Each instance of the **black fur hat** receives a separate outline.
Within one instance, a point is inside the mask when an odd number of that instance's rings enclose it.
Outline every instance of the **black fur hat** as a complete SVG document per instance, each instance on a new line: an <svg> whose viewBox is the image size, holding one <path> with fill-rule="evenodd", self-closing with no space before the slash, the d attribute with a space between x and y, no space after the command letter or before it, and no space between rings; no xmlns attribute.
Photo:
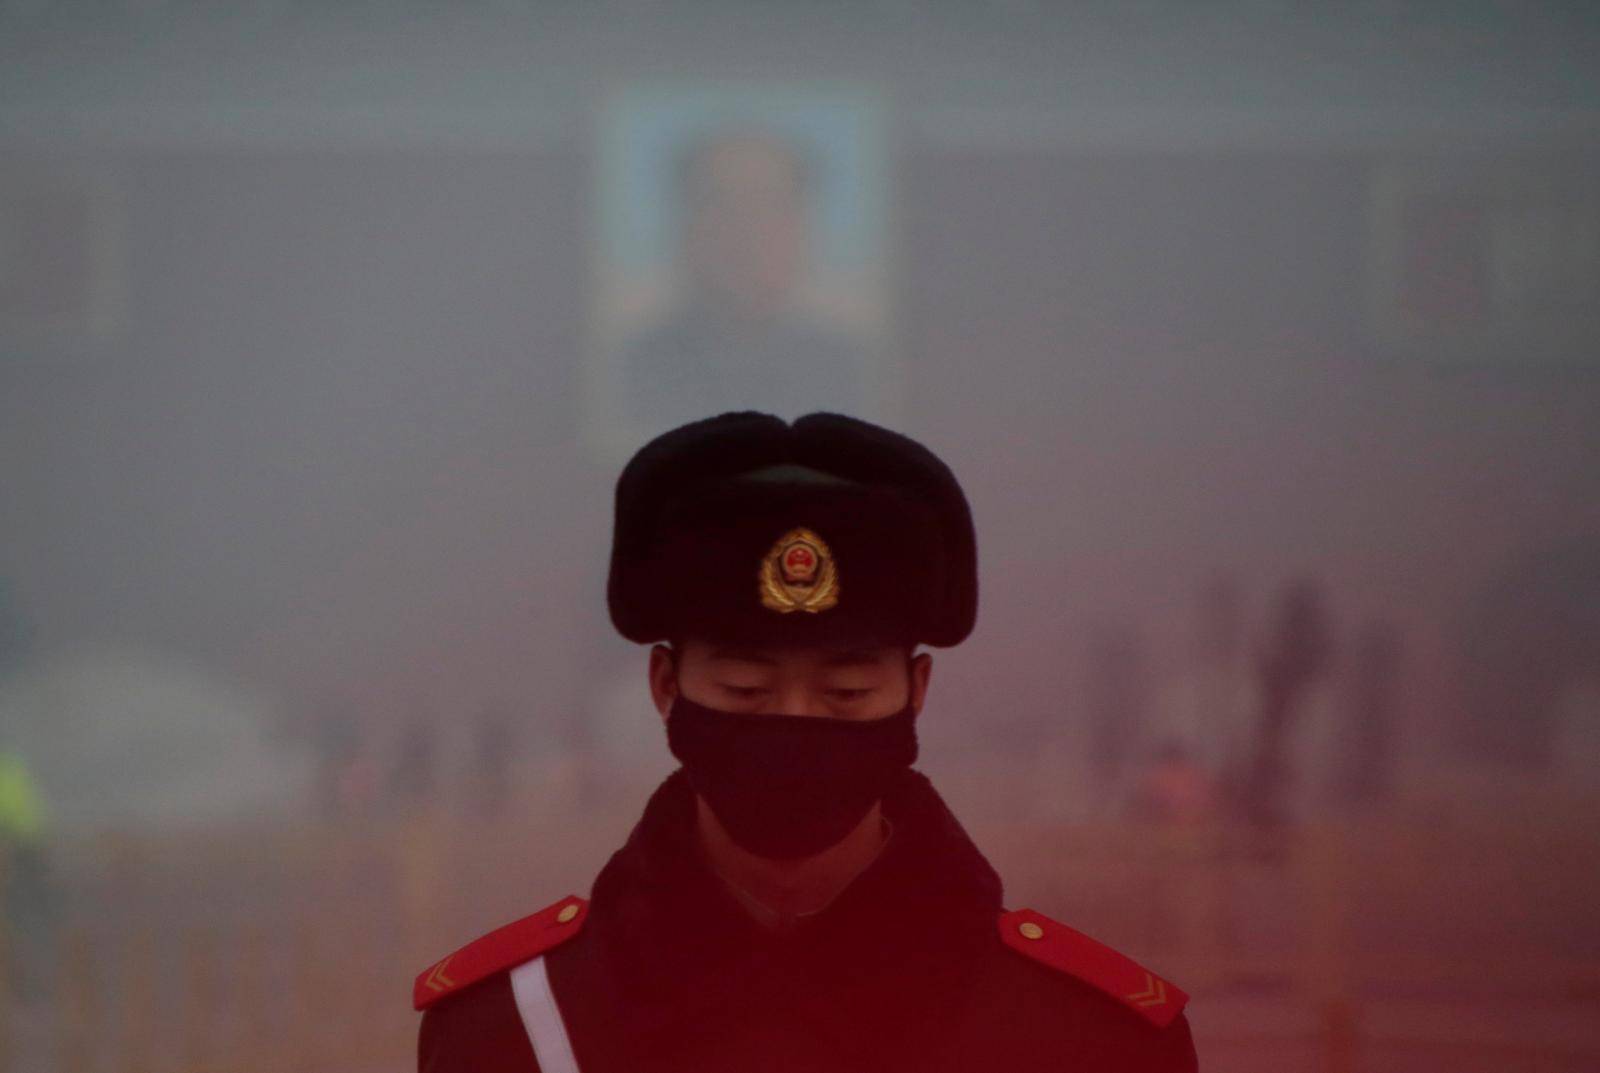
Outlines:
<svg viewBox="0 0 1600 1073"><path fill-rule="evenodd" d="M783 643L918 643L952 646L969 635L976 617L977 589L975 537L968 503L949 468L921 444L899 433L844 415L814 412L789 424L773 415L739 411L701 420L665 433L641 448L624 469L617 483L608 601L612 622L623 636L640 644L687 636Z"/></svg>

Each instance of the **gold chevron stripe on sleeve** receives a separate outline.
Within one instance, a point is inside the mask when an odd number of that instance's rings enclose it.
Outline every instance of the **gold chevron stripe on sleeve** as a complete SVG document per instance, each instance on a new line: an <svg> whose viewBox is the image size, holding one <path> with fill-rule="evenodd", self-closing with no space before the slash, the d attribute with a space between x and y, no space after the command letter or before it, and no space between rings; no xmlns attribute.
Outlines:
<svg viewBox="0 0 1600 1073"><path fill-rule="evenodd" d="M445 974L444 970L454 955L445 958L431 969L424 982L432 991L439 992L455 987L455 982Z"/></svg>
<svg viewBox="0 0 1600 1073"><path fill-rule="evenodd" d="M1125 996L1127 1000L1142 1008L1146 1008L1164 1004L1168 1001L1165 982L1146 971L1146 990Z"/></svg>

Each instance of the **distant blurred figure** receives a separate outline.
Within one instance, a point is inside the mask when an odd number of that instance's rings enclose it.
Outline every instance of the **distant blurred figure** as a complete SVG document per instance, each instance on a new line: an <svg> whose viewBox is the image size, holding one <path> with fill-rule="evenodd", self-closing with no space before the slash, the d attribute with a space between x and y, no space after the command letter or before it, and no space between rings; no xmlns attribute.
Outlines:
<svg viewBox="0 0 1600 1073"><path fill-rule="evenodd" d="M380 788L379 771L371 746L355 718L342 712L333 712L319 719L316 740L318 755L317 793L319 806L326 817L335 818L367 814L376 806Z"/></svg>
<svg viewBox="0 0 1600 1073"><path fill-rule="evenodd" d="M1355 643L1343 714L1343 728L1334 762L1331 792L1338 804L1358 807L1380 804L1389 797L1393 780L1403 648L1397 630L1386 622L1369 623Z"/></svg>
<svg viewBox="0 0 1600 1073"><path fill-rule="evenodd" d="M837 327L800 308L797 302L807 267L812 188L809 164L796 145L760 129L721 129L687 145L674 174L682 228L677 270L683 286L673 308L624 346L624 400L630 424L654 431L724 410L759 408L790 416L812 410L857 411L865 390L866 356L862 347Z"/></svg>
<svg viewBox="0 0 1600 1073"><path fill-rule="evenodd" d="M1244 766L1253 734L1254 686L1243 658L1243 604L1237 580L1221 573L1201 587L1195 601L1191 652L1175 675L1158 689L1152 707L1149 743L1158 748L1176 747L1215 784Z"/></svg>
<svg viewBox="0 0 1600 1073"><path fill-rule="evenodd" d="M313 741L317 757L316 796L319 809L326 816L332 818L344 811L341 789L344 774L356 753L357 737L354 721L342 712L327 712L316 719L313 731Z"/></svg>
<svg viewBox="0 0 1600 1073"><path fill-rule="evenodd" d="M0 945L0 979L11 996L29 1000L44 996L50 989L54 914L50 880L45 805L32 768L15 741L16 727L10 719L0 720L0 834L0 926L6 930ZM31 628L7 580L0 576L0 682L21 671L32 646Z"/></svg>
<svg viewBox="0 0 1600 1073"><path fill-rule="evenodd" d="M1087 710L1089 725L1089 766L1097 800L1116 803L1127 799L1127 786L1143 735L1148 707L1148 666L1143 641L1136 629L1121 623L1102 626L1091 634L1088 653Z"/></svg>
<svg viewBox="0 0 1600 1073"><path fill-rule="evenodd" d="M44 824L42 803L27 763L22 757L7 749L0 749L0 843L10 850L27 849L37 846L41 840Z"/></svg>
<svg viewBox="0 0 1600 1073"><path fill-rule="evenodd" d="M1133 818L1147 822L1184 826L1205 824L1217 816L1218 797L1214 778L1180 743L1170 741L1157 751L1154 763L1140 776L1129 810Z"/></svg>
<svg viewBox="0 0 1600 1073"><path fill-rule="evenodd" d="M513 740L509 722L497 708L491 707L484 710L477 721L474 731L471 794L473 805L478 814L486 818L495 818L503 813L510 796L510 771Z"/></svg>
<svg viewBox="0 0 1600 1073"><path fill-rule="evenodd" d="M3 902L5 934L0 970L9 989L25 998L33 998L44 988L49 955L49 934L52 919L45 826L45 810L29 766L21 756L7 748L0 748L0 898Z"/></svg>
<svg viewBox="0 0 1600 1073"><path fill-rule="evenodd" d="M344 815L365 815L371 812L377 805L381 789L380 765L372 750L370 743L363 741L349 756L338 772L336 789L338 811Z"/></svg>
<svg viewBox="0 0 1600 1073"><path fill-rule="evenodd" d="M1280 601L1277 620L1258 660L1259 694L1254 738L1247 764L1233 790L1234 806L1244 820L1261 827L1276 826L1288 820L1293 779L1306 779L1309 772L1293 768L1291 745L1305 713L1307 692L1325 675L1330 652L1330 632L1320 588L1313 580L1300 580L1289 587Z"/></svg>
<svg viewBox="0 0 1600 1073"><path fill-rule="evenodd" d="M390 795L399 805L424 806L433 801L437 787L438 767L438 744L434 724L425 717L411 721L402 735L390 779Z"/></svg>
<svg viewBox="0 0 1600 1073"><path fill-rule="evenodd" d="M1593 708L1586 700L1600 681L1600 536L1588 537L1521 553L1495 572L1462 613L1460 648L1463 694L1462 717L1456 729L1457 747L1481 760L1555 774L1575 764L1593 772L1593 756L1574 755L1570 749L1582 742L1600 740L1600 729L1592 724Z"/></svg>

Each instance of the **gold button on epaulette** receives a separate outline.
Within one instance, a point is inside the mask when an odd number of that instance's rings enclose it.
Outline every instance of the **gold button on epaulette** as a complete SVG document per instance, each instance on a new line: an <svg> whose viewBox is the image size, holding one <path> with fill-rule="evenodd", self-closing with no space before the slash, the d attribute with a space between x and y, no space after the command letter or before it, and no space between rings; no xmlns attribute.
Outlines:
<svg viewBox="0 0 1600 1073"><path fill-rule="evenodd" d="M1036 923L1029 921L1019 925L1018 930L1023 937L1032 940L1036 940L1041 939L1044 935L1044 930Z"/></svg>
<svg viewBox="0 0 1600 1073"><path fill-rule="evenodd" d="M561 924L565 924L570 922L579 914L579 907L575 904L569 904L559 911L556 917L556 921Z"/></svg>

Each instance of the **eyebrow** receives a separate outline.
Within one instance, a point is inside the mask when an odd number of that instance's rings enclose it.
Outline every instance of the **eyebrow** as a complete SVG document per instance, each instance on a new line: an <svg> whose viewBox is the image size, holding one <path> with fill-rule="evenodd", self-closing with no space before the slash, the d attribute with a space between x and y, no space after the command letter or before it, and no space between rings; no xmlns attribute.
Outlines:
<svg viewBox="0 0 1600 1073"><path fill-rule="evenodd" d="M765 665L776 665L776 660L755 650L736 648L719 648L711 651L708 658L712 660L722 660L755 663Z"/></svg>
<svg viewBox="0 0 1600 1073"><path fill-rule="evenodd" d="M877 666L881 661L879 654L871 649L852 649L829 654L823 661L824 665L830 668L868 666ZM710 660L746 662L767 666L777 665L777 659L759 650L735 647L712 649L708 656Z"/></svg>
<svg viewBox="0 0 1600 1073"><path fill-rule="evenodd" d="M824 662L827 667L876 666L881 662L880 656L874 651L863 649L840 652L827 657Z"/></svg>

